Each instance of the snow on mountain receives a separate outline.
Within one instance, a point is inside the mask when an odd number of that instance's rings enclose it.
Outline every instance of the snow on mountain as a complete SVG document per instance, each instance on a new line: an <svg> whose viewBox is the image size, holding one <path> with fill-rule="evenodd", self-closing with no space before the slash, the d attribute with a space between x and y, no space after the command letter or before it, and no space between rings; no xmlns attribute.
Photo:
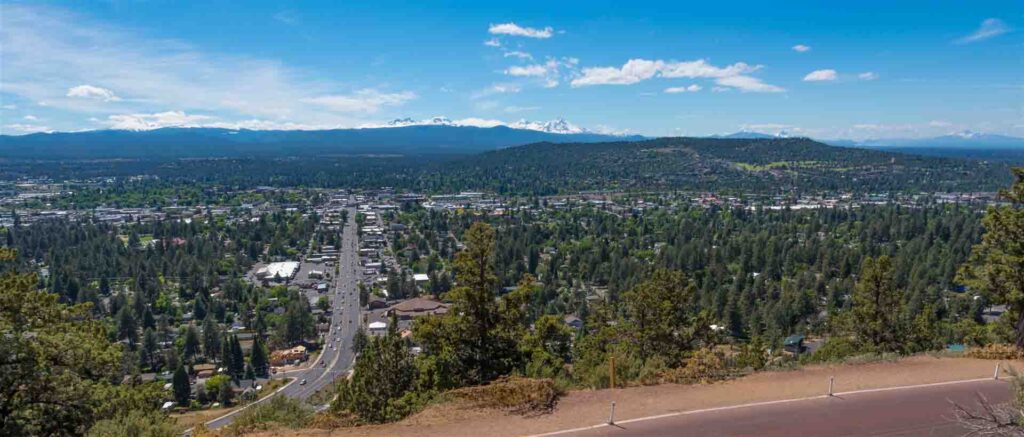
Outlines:
<svg viewBox="0 0 1024 437"><path fill-rule="evenodd" d="M503 126L514 129L520 129L559 134L570 134L587 133L591 131L573 124L562 118L546 121L531 121L523 119L510 123L498 120L475 118L469 118L454 120L441 116L417 121L409 117L396 119L381 125L365 125L364 128L423 126L447 126L490 127Z"/></svg>

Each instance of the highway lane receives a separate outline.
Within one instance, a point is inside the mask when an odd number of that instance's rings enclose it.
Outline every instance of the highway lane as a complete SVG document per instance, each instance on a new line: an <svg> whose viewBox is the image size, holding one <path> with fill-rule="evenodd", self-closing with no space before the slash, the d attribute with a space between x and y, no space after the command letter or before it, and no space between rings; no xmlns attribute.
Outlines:
<svg viewBox="0 0 1024 437"><path fill-rule="evenodd" d="M306 370L290 372L286 375L275 375L275 377L295 378L276 392L264 398L260 402L275 396L282 395L298 399L306 399L317 391L327 386L338 377L347 373L354 361L354 356L351 346L355 331L360 325L359 295L358 290L359 266L357 225L355 220L356 212L355 208L347 208L348 214L347 222L342 231L342 238L338 263L339 269L332 282L332 313L327 341L322 351ZM205 423L208 429L214 429L228 425L240 410L231 413Z"/></svg>
<svg viewBox="0 0 1024 437"><path fill-rule="evenodd" d="M953 420L951 401L970 408L976 407L977 394L981 393L993 402L1006 402L1011 396L1009 385L1005 381L986 380L980 381L890 390L839 393L834 397L826 397L732 408L722 408L649 419L620 420L613 426L604 426L573 432L556 433L563 436L584 437L613 436L621 437L714 436L756 436L760 437L805 436L962 436L968 433Z"/></svg>

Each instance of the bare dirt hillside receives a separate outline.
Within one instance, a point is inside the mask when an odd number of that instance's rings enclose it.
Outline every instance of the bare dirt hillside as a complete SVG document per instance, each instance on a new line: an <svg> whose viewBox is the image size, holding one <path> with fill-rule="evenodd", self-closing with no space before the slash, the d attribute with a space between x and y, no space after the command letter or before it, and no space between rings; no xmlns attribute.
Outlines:
<svg viewBox="0 0 1024 437"><path fill-rule="evenodd" d="M707 385L664 385L611 390L584 390L569 392L552 413L538 417L526 418L492 410L468 409L449 404L433 406L416 415L394 424L330 430L280 430L254 434L262 437L277 436L300 437L397 436L423 437L428 436L485 436L492 437L528 435L597 424L607 421L610 402L614 400L617 405L616 419L620 420L690 410L755 402L816 396L827 393L830 376L835 376L835 392L991 377L997 361L962 358L938 358L919 356L895 362L814 366L793 371L765 372L726 382ZM1024 370L1024 362L1001 362L1003 370L1009 365Z"/></svg>

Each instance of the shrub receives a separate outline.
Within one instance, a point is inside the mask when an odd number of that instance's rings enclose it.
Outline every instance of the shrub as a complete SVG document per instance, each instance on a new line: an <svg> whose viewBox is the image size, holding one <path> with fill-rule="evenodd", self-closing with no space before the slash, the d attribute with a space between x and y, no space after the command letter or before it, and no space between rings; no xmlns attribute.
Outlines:
<svg viewBox="0 0 1024 437"><path fill-rule="evenodd" d="M832 337L827 340L824 345L807 358L807 362L838 362L850 357L868 352L860 349L851 338L843 336L839 337Z"/></svg>
<svg viewBox="0 0 1024 437"><path fill-rule="evenodd" d="M679 368L666 371L663 375L663 380L668 382L677 383L708 383L729 378L732 374L727 367L724 354L720 351L709 348L705 348L696 351L686 362L684 366Z"/></svg>
<svg viewBox="0 0 1024 437"><path fill-rule="evenodd" d="M176 437L181 435L181 431L177 429L161 412L148 412L132 411L125 415L96 422L89 430L87 434L88 437L117 437L126 436L149 437Z"/></svg>
<svg viewBox="0 0 1024 437"><path fill-rule="evenodd" d="M536 415L550 412L556 404L558 399L561 394L552 379L535 379L512 376L501 378L487 385L463 388L448 392L448 395L455 399L467 402L469 406L477 408L492 408L522 415Z"/></svg>
<svg viewBox="0 0 1024 437"><path fill-rule="evenodd" d="M227 435L240 435L254 431L270 429L278 426L290 428L300 428L308 425L314 414L312 408L300 401L284 396L273 396L270 400L249 408L238 414L236 418L227 429Z"/></svg>

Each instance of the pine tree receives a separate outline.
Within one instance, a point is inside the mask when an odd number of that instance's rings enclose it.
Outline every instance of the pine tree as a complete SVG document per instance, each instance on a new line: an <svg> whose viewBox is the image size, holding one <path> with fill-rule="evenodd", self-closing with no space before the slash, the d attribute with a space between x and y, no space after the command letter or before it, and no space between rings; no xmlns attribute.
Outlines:
<svg viewBox="0 0 1024 437"><path fill-rule="evenodd" d="M901 291L896 287L891 259L886 256L865 259L861 267L860 276L852 297L852 305L850 317L847 322L858 341L867 349L891 352L900 350L904 345L903 338L904 330L900 323L902 311L901 304Z"/></svg>
<svg viewBox="0 0 1024 437"><path fill-rule="evenodd" d="M237 335L233 335L231 338L230 357L228 361L228 368L233 378L237 379L243 376L245 368L245 362L243 353Z"/></svg>
<svg viewBox="0 0 1024 437"><path fill-rule="evenodd" d="M269 374L269 369L266 351L262 343L261 339L257 336L254 341L250 355L250 366L258 377L267 377Z"/></svg>
<svg viewBox="0 0 1024 437"><path fill-rule="evenodd" d="M199 352L200 346L200 342L199 335L194 325L189 324L185 333L182 354L185 361L192 361Z"/></svg>
<svg viewBox="0 0 1024 437"><path fill-rule="evenodd" d="M1019 348L1024 348L1024 237L1024 166L1013 169L1015 181L1010 189L1001 191L1001 196L1010 201L1011 205L996 206L989 209L983 221L986 232L981 242L973 247L969 261L961 270L960 279L979 292L986 294L991 303L1008 305L1008 316L1014 317L1015 345Z"/></svg>
<svg viewBox="0 0 1024 437"><path fill-rule="evenodd" d="M179 406L186 407L188 406L191 393L191 389L188 376L185 370L184 366L179 366L173 375L172 386L175 399Z"/></svg>

